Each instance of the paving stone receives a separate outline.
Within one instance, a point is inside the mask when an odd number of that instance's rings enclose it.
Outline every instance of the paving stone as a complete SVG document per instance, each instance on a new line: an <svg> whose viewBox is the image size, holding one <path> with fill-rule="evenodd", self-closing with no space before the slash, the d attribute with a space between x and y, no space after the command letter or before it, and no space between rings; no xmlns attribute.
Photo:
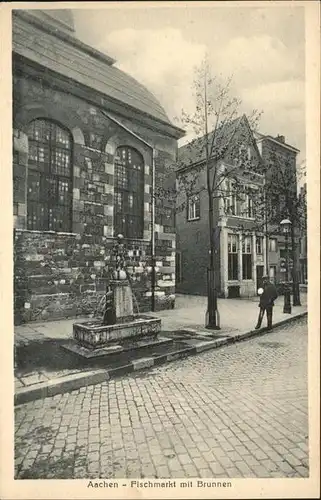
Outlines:
<svg viewBox="0 0 321 500"><path fill-rule="evenodd" d="M202 478L209 478L213 477L213 473L210 468L206 467L206 468L199 469L199 477Z"/></svg>
<svg viewBox="0 0 321 500"><path fill-rule="evenodd" d="M254 466L252 467L253 471L253 477L263 478L267 478L274 477L276 476L273 475L274 473L267 470L264 466L260 465L256 466ZM281 477L283 476L281 475L277 475L276 477Z"/></svg>
<svg viewBox="0 0 321 500"><path fill-rule="evenodd" d="M185 464L187 465L183 465L184 472L184 476L193 478L198 477L198 472L196 468L193 464Z"/></svg>
<svg viewBox="0 0 321 500"><path fill-rule="evenodd" d="M295 469L300 476L303 477L309 477L309 472L307 468L302 466L297 466Z"/></svg>
<svg viewBox="0 0 321 500"><path fill-rule="evenodd" d="M242 474L237 468L233 467L231 468L229 468L225 469L225 477L232 478L239 478L243 477Z"/></svg>
<svg viewBox="0 0 321 500"><path fill-rule="evenodd" d="M226 467L222 467L221 464L215 461L213 462L208 462L208 466L211 470L212 472L214 477L215 477L219 474L224 474L226 470Z"/></svg>
<svg viewBox="0 0 321 500"><path fill-rule="evenodd" d="M299 459L293 455L289 453L286 456L286 460L291 466L295 468L302 465L302 463L303 459Z"/></svg>
<svg viewBox="0 0 321 500"><path fill-rule="evenodd" d="M294 470L294 468L290 466L287 462L283 461L281 461L276 464L278 468L279 469L283 472L287 474L288 473L292 473Z"/></svg>
<svg viewBox="0 0 321 500"><path fill-rule="evenodd" d="M190 456L186 453L184 454L178 454L177 457L179 461L182 465L186 465L192 463L192 460Z"/></svg>
<svg viewBox="0 0 321 500"><path fill-rule="evenodd" d="M189 448L188 452L191 457L193 458L200 457L201 455L201 453L199 449L197 448Z"/></svg>
<svg viewBox="0 0 321 500"><path fill-rule="evenodd" d="M244 455L243 454L242 459L251 469L253 465L254 466L260 465L260 461L257 460L257 458L251 455ZM262 460L261 463L263 462Z"/></svg>

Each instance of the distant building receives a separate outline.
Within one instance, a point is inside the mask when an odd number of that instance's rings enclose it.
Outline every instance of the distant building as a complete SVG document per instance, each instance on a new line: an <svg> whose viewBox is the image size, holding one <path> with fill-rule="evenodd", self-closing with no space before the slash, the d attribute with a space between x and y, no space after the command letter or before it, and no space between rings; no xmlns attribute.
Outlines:
<svg viewBox="0 0 321 500"><path fill-rule="evenodd" d="M150 309L152 292L150 279L151 249L154 233L155 253L158 271L155 292L157 308L172 307L174 300L175 286L175 238L174 217L169 205L169 218L152 220L152 186L160 184L166 164L175 161L177 150L177 140L185 133L172 124L157 99L140 83L114 66L115 60L82 42L76 37L71 10L14 10L12 44L13 50L13 207L15 232L14 251L15 279L15 322L78 316L94 312L106 287L106 272L115 235L124 234L130 260L129 265L137 307L142 311Z"/></svg>
<svg viewBox="0 0 321 500"><path fill-rule="evenodd" d="M261 155L263 163L267 186L273 183L277 187L270 192L267 189L267 218L268 222L267 231L267 235L269 242L268 269L271 279L278 283L286 280L286 260L285 237L281 230L280 223L284 218L289 218L292 224L288 242L289 246L290 258L289 262L290 268L290 278L292 281L293 262L298 273L299 269L299 222L295 209L297 197L297 176L296 174L298 149L286 143L284 135L279 135L275 137L268 135L256 134L257 145Z"/></svg>

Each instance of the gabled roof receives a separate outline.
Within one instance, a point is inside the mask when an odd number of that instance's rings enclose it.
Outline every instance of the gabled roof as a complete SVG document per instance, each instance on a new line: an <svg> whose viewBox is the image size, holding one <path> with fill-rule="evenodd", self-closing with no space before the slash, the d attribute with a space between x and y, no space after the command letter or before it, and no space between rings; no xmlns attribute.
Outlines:
<svg viewBox="0 0 321 500"><path fill-rule="evenodd" d="M179 148L178 151L178 159L180 163L185 163L184 168L189 165L200 163L206 160L205 140L205 136L197 138ZM216 133L217 135L217 142L219 142L221 146L227 145L230 139L233 135L240 124L243 117L239 117L223 127L220 127ZM214 133L213 131L208 134L208 143L210 144L213 138Z"/></svg>
<svg viewBox="0 0 321 500"><path fill-rule="evenodd" d="M204 136L193 140L189 143L183 146L178 149L178 170L187 168L192 165L205 162L206 158L205 143ZM221 150L227 147L226 153L227 155L229 143L233 144L233 138L238 129L241 125L247 127L253 138L252 142L254 147L257 152L259 158L261 158L259 151L247 118L245 114L220 127L216 133L216 142ZM210 145L213 138L214 133L213 131L208 134Z"/></svg>
<svg viewBox="0 0 321 500"><path fill-rule="evenodd" d="M165 111L154 95L136 80L114 66L115 60L78 40L73 34L61 30L57 27L45 22L32 14L32 11L24 10L14 10L13 15L13 23L12 42L13 52L31 61L100 93L134 109L176 130L176 134L182 137L185 133L173 125L170 121Z"/></svg>

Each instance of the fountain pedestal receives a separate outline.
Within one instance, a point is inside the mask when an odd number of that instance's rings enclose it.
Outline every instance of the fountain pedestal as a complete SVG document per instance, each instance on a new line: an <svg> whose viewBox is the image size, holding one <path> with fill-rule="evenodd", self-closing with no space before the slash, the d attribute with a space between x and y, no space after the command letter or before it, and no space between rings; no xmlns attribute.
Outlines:
<svg viewBox="0 0 321 500"><path fill-rule="evenodd" d="M75 344L71 346L66 346L67 349L87 358L105 355L124 350L122 343L129 340L140 339L143 337L154 339L161 330L161 320L157 318L133 313L133 300L131 287L125 270L124 257L124 248L121 235L119 234L115 252L117 265L116 270L113 274L113 279L109 283L109 289L106 293L106 300L105 311L103 319L95 319L73 324L73 337Z"/></svg>
<svg viewBox="0 0 321 500"><path fill-rule="evenodd" d="M109 282L113 293L114 309L115 309L116 323L127 322L133 319L134 316L133 311L133 305L132 294L130 286L128 280L120 281L122 280L113 280Z"/></svg>
<svg viewBox="0 0 321 500"><path fill-rule="evenodd" d="M142 316L135 316L132 321L110 325L102 325L100 321L95 320L79 323L75 323L73 326L73 337L77 344L90 349L95 349L105 347L111 347L113 344L121 342L123 340L131 338L156 336L161 331L161 320L159 319L140 315ZM114 344L112 348L116 348Z"/></svg>

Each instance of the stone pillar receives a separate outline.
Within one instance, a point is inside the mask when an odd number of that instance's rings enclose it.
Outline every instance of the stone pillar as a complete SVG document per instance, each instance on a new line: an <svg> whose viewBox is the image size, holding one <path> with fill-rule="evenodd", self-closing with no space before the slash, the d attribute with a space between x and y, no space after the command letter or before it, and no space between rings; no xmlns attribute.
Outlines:
<svg viewBox="0 0 321 500"><path fill-rule="evenodd" d="M228 291L227 287L228 275L228 232L223 222L221 225L220 252L221 257L220 262L221 286L221 290L224 291L225 297L227 297Z"/></svg>
<svg viewBox="0 0 321 500"><path fill-rule="evenodd" d="M116 318L116 323L131 321L133 318L133 305L132 294L130 286L127 280L122 281L120 280L113 280L109 282L113 291L114 297L114 303Z"/></svg>
<svg viewBox="0 0 321 500"><path fill-rule="evenodd" d="M267 264L266 255L267 257L267 251L268 239L265 235L263 238L263 245L262 249L263 253L263 260L264 270L264 274L269 274L269 272Z"/></svg>
<svg viewBox="0 0 321 500"><path fill-rule="evenodd" d="M27 229L27 193L28 171L28 136L19 130L15 129L13 135L13 204L14 226L17 229Z"/></svg>
<svg viewBox="0 0 321 500"><path fill-rule="evenodd" d="M109 223L104 226L104 237L114 237L114 167L113 158L109 153L108 157L110 161L105 163L105 173L108 174L108 183L105 184L105 194L108 198L108 204L104 206L105 220Z"/></svg>
<svg viewBox="0 0 321 500"><path fill-rule="evenodd" d="M144 225L143 238L146 240L150 240L152 236L151 231L151 221L152 213L150 209L150 206L152 202L152 167L145 163L144 170L144 215L143 213L144 219ZM155 232L157 230L154 228Z"/></svg>
<svg viewBox="0 0 321 500"><path fill-rule="evenodd" d="M239 269L238 278L241 286L242 278L243 280L242 275L243 264L242 261L242 246L243 236L240 232L239 237L239 255L238 253L239 259Z"/></svg>
<svg viewBox="0 0 321 500"><path fill-rule="evenodd" d="M254 285L254 294L255 294L257 289L256 270L257 261L256 250L256 235L254 231L252 234L252 248L253 246L252 253L252 277Z"/></svg>

